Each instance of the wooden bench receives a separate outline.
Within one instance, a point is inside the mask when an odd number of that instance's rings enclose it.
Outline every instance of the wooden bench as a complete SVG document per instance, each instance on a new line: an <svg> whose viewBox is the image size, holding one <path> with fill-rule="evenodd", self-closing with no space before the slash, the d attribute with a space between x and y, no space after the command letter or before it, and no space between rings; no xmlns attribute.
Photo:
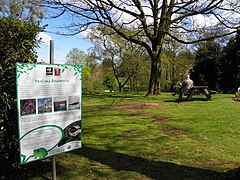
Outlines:
<svg viewBox="0 0 240 180"><path fill-rule="evenodd" d="M235 95L234 100L240 101L240 92L236 92Z"/></svg>
<svg viewBox="0 0 240 180"><path fill-rule="evenodd" d="M208 86L194 86L185 93L183 94L187 95L186 101L187 100L191 100L193 95L198 94L204 94L206 96L207 100L211 100L211 94L208 89Z"/></svg>

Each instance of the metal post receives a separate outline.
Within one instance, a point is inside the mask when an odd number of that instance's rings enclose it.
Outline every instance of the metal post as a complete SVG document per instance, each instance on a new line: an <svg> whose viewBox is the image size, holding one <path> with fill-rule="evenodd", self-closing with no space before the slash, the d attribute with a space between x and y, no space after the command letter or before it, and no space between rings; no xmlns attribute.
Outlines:
<svg viewBox="0 0 240 180"><path fill-rule="evenodd" d="M56 180L56 156L52 156L52 180ZM54 41L52 40L50 40L50 64L54 64Z"/></svg>
<svg viewBox="0 0 240 180"><path fill-rule="evenodd" d="M50 40L50 64L54 64L54 41L52 40Z"/></svg>
<svg viewBox="0 0 240 180"><path fill-rule="evenodd" d="M52 180L56 180L56 156L53 156L52 159Z"/></svg>

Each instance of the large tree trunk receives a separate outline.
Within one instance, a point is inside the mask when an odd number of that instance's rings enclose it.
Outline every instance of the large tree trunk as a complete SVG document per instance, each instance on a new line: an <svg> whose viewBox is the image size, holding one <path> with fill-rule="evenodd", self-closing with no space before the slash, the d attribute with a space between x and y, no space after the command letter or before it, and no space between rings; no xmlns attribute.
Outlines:
<svg viewBox="0 0 240 180"><path fill-rule="evenodd" d="M118 88L119 92L123 92L123 87L121 83L117 77L118 84Z"/></svg>
<svg viewBox="0 0 240 180"><path fill-rule="evenodd" d="M148 91L146 95L146 96L151 95L159 95L161 92L161 59L159 58L154 57L156 56L152 56L151 61L151 69L150 78L149 82Z"/></svg>

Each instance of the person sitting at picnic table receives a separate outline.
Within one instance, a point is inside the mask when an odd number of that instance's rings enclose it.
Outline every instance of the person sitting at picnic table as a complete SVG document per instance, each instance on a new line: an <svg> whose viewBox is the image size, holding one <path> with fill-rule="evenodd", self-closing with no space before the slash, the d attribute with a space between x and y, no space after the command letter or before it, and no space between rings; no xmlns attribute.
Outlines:
<svg viewBox="0 0 240 180"><path fill-rule="evenodd" d="M235 96L233 98L236 100L240 100L240 86L235 94Z"/></svg>
<svg viewBox="0 0 240 180"><path fill-rule="evenodd" d="M182 83L181 87L174 93L171 94L174 96L177 94L179 95L178 100L182 100L182 94L187 91L192 87L193 87L193 82L190 78L190 76L191 75L187 74L186 73L184 81Z"/></svg>

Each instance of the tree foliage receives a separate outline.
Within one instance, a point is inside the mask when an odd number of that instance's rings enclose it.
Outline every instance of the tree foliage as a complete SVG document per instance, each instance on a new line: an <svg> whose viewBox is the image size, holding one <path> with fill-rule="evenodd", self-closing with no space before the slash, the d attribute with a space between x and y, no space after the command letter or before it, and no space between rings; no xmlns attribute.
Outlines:
<svg viewBox="0 0 240 180"><path fill-rule="evenodd" d="M67 52L66 59L67 60L66 63L69 64L78 64L85 65L86 63L86 55L84 51L80 50L77 48L72 48L68 54Z"/></svg>
<svg viewBox="0 0 240 180"><path fill-rule="evenodd" d="M194 63L194 61L195 55L190 50L188 46L180 43L173 39L169 39L168 43L164 46L162 58L163 60L162 69L162 88L164 88L164 90L176 91L176 89L178 89L180 85L179 85L185 77L184 74L189 73L189 71L192 67Z"/></svg>
<svg viewBox="0 0 240 180"><path fill-rule="evenodd" d="M109 90L113 91L115 89L116 85L116 80L114 76L112 75L114 74L106 74L104 75L103 76L103 85Z"/></svg>
<svg viewBox="0 0 240 180"><path fill-rule="evenodd" d="M139 65L144 58L144 49L136 45L121 38L118 34L114 33L111 34L112 29L100 26L95 28L89 33L89 37L94 45L99 58L103 61L103 67L105 66L107 68L104 73L110 69L110 71L114 76L118 84L118 88L119 92L123 91L125 85L129 84L133 85L133 81L136 81L136 76L140 69Z"/></svg>
<svg viewBox="0 0 240 180"><path fill-rule="evenodd" d="M240 33L239 31L236 35L236 37L231 38L226 47L224 47L222 51L222 55L219 62L219 68L220 70L218 74L219 88L224 92L230 92L232 93L236 91L239 86L240 88L240 44L239 37Z"/></svg>
<svg viewBox="0 0 240 180"><path fill-rule="evenodd" d="M39 41L35 40L37 35L40 31L39 23L35 23L31 22L28 23L11 17L0 17L0 54L1 64L0 68L1 90L1 94L0 103L1 101L0 127L1 131L0 136L0 146L1 156L2 156L8 159L8 164L16 163L18 155L18 151L17 120L16 85L15 70L15 66L16 62L31 63L36 62L36 58L37 58L35 50Z"/></svg>
<svg viewBox="0 0 240 180"><path fill-rule="evenodd" d="M204 42L199 44L199 48L196 52L196 57L194 66L192 70L191 77L193 80L195 85L208 85L210 89L218 90L218 75L219 71L221 71L219 68L219 61L221 54L221 46L216 42L212 40L213 41Z"/></svg>
<svg viewBox="0 0 240 180"><path fill-rule="evenodd" d="M43 1L41 0L3 0L1 1L0 2L0 16L3 17L10 17L15 19L19 19L26 22L37 22L35 21L41 19L44 17L44 13L46 10L43 6Z"/></svg>
<svg viewBox="0 0 240 180"><path fill-rule="evenodd" d="M90 91L97 90L95 89L100 89L99 84L101 84L101 83L98 77L97 62L96 63L97 58L96 57L96 53L94 52L89 51L89 52L87 55L84 51L77 48L72 48L66 56L66 64L81 64L83 67L82 74L83 72L83 88L85 92Z"/></svg>
<svg viewBox="0 0 240 180"><path fill-rule="evenodd" d="M238 35L238 32L235 37L231 37L226 44L221 44L216 41L210 41L200 44L196 52L196 56L195 63L192 70L191 76L194 81L194 84L199 85L208 85L210 89L220 91L226 93L233 93L237 91L237 89L240 85L240 73L239 50L240 45L239 42L239 37L240 31Z"/></svg>

